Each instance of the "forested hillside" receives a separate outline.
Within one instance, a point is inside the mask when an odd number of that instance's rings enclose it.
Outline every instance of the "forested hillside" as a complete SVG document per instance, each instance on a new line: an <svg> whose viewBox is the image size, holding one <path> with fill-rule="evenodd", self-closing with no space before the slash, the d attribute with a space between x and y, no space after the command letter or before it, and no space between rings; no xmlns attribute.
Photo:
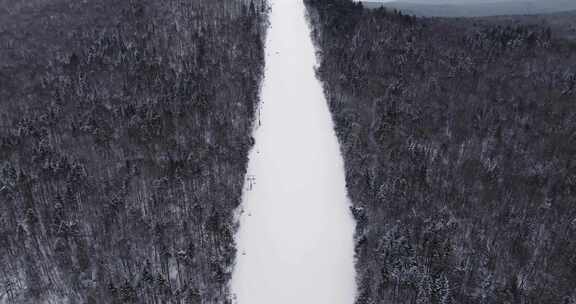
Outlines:
<svg viewBox="0 0 576 304"><path fill-rule="evenodd" d="M1 0L0 17L0 303L230 303L227 285L235 255L233 210L239 203L247 161L247 153L252 144L251 131L263 66L263 46L267 9L262 0L164 0L89 1L55 0L16 1Z"/></svg>
<svg viewBox="0 0 576 304"><path fill-rule="evenodd" d="M354 205L353 212L358 222L356 234L357 275L360 288L357 303L576 303L576 107L576 44L544 23L521 24L512 20L421 19L382 10L368 10L347 0L306 0L321 61L317 74L323 80L345 159L348 190Z"/></svg>

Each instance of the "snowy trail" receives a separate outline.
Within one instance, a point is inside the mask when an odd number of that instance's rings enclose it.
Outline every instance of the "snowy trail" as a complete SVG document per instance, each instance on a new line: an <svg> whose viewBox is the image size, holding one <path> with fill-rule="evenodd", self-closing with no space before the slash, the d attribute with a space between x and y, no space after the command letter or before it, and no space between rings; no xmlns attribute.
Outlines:
<svg viewBox="0 0 576 304"><path fill-rule="evenodd" d="M356 288L353 255L353 242L354 222L349 210L349 203L346 192L343 163L328 107L320 83L315 77L314 68L316 64L315 51L311 40L309 27L305 18L305 7L301 0L272 0L271 23L266 44L266 70L261 96L261 126L255 129L256 145L251 152L240 218L240 228L236 238L238 252L231 288L239 304L350 304L354 303Z"/></svg>

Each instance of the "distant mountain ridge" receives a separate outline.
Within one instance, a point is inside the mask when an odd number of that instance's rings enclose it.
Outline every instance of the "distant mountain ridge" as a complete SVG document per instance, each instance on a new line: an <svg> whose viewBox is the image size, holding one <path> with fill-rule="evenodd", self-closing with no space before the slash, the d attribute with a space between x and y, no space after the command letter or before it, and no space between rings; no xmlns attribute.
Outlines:
<svg viewBox="0 0 576 304"><path fill-rule="evenodd" d="M544 14L561 12L565 11L576 10L576 1L570 0L535 1L511 1L499 2L493 1L480 3L471 1L463 1L446 0L441 4L435 4L428 0L418 0L418 2L414 1L398 1L388 2L368 1L362 2L365 7L372 8L386 7L401 10L407 13L419 16L448 17L479 17L505 15L525 15Z"/></svg>

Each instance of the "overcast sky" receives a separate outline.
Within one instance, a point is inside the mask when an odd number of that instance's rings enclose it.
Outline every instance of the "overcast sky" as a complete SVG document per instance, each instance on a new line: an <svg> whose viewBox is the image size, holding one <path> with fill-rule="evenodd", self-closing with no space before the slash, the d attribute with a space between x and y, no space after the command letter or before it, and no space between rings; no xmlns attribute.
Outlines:
<svg viewBox="0 0 576 304"><path fill-rule="evenodd" d="M421 3L436 4L444 4L449 3L454 4L477 3L483 3L506 2L544 2L549 0L371 0L369 1L388 2L394 1L409 2Z"/></svg>

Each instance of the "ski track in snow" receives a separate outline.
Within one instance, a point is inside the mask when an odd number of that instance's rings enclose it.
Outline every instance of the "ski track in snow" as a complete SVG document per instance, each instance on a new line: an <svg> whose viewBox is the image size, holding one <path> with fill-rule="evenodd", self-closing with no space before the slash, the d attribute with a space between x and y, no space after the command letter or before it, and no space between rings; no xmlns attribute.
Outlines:
<svg viewBox="0 0 576 304"><path fill-rule="evenodd" d="M250 154L250 159L239 219L240 227L236 236L237 258L230 287L237 304L353 304L356 293L353 234L355 225L349 209L350 204L346 193L343 161L321 84L315 76L314 68L317 64L309 26L305 18L305 7L301 0L272 0L271 22L266 43L266 68L259 110L261 125L254 128L256 143Z"/></svg>

